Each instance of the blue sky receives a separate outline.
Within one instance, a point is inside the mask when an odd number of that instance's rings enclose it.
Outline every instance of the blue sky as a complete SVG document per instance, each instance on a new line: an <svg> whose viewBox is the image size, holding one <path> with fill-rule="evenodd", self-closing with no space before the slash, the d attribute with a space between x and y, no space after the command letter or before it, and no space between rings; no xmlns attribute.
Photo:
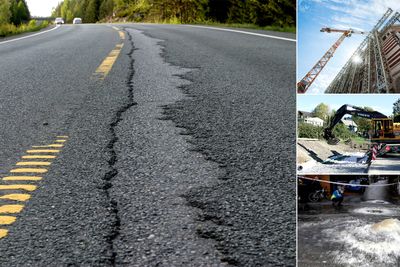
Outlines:
<svg viewBox="0 0 400 267"><path fill-rule="evenodd" d="M350 29L368 31L373 27L386 11L389 6L395 11L400 11L400 0L302 0L298 0L298 58L297 81L299 81L315 64L340 36L340 33L324 33L320 32L320 28L327 27L342 29ZM354 52L365 37L362 35L354 34L350 37L345 39L336 51L334 55L309 89L307 93L323 93L326 88Z"/></svg>
<svg viewBox="0 0 400 267"><path fill-rule="evenodd" d="M349 104L362 107L367 106L388 116L392 114L393 107L393 103L400 98L400 94L382 94L378 95L358 94L341 94L337 95L329 94L324 94L322 95L298 95L297 100L297 104L298 110L311 112L318 104L323 103L327 104L332 109L336 110L345 104Z"/></svg>

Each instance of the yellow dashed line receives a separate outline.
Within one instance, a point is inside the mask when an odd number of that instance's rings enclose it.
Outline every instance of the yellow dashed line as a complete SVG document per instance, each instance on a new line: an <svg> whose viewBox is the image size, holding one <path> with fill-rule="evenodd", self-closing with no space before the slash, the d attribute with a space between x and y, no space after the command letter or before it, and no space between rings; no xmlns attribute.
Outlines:
<svg viewBox="0 0 400 267"><path fill-rule="evenodd" d="M27 153L58 153L61 151L59 150L43 149L39 149L37 150L27 150Z"/></svg>
<svg viewBox="0 0 400 267"><path fill-rule="evenodd" d="M122 31L118 31L119 35L122 40L125 40L125 33Z"/></svg>
<svg viewBox="0 0 400 267"><path fill-rule="evenodd" d="M42 177L36 176L6 176L8 177L4 177L3 180L8 181L39 181L43 178Z"/></svg>
<svg viewBox="0 0 400 267"><path fill-rule="evenodd" d="M4 205L0 206L0 214L3 213L3 214L8 213L17 213L21 212L24 206L25 205Z"/></svg>
<svg viewBox="0 0 400 267"><path fill-rule="evenodd" d="M105 78L111 70L113 66L113 65L117 59L123 46L123 44L117 44L116 46L109 54L100 65L96 70L94 75L98 77L98 78L102 80L105 79Z"/></svg>
<svg viewBox="0 0 400 267"><path fill-rule="evenodd" d="M57 156L49 155L25 155L27 156L22 156L22 159L55 159L56 157Z"/></svg>
<svg viewBox="0 0 400 267"><path fill-rule="evenodd" d="M11 185L0 185L0 190L21 190L32 191L36 190L37 186L36 185L18 184L13 184Z"/></svg>
<svg viewBox="0 0 400 267"><path fill-rule="evenodd" d="M19 201L24 201L29 200L31 196L28 194L6 194L8 195L1 196L0 199L5 199Z"/></svg>
<svg viewBox="0 0 400 267"><path fill-rule="evenodd" d="M32 148L60 148L64 146L61 144L49 144L51 145L46 145L32 146Z"/></svg>
<svg viewBox="0 0 400 267"><path fill-rule="evenodd" d="M16 221L16 217L12 216L0 216L0 225L8 225L14 223ZM0 236L1 238L1 234L0 232ZM0 231L2 230L1 228Z"/></svg>
<svg viewBox="0 0 400 267"><path fill-rule="evenodd" d="M43 162L31 161L28 161L24 162L19 162L15 165L20 166L29 166L33 165L40 166L50 166L51 164L51 162Z"/></svg>
<svg viewBox="0 0 400 267"><path fill-rule="evenodd" d="M13 173L45 173L49 170L42 168L17 168L19 169L14 169L9 172Z"/></svg>
<svg viewBox="0 0 400 267"><path fill-rule="evenodd" d="M16 166L26 166L28 167L17 168L10 170L10 173L44 173L48 172L48 169L39 166L49 166L53 163L48 159L55 159L57 155L52 155L50 154L62 152L60 149L53 149L56 148L62 148L67 140L68 136L59 135L53 144L36 146L31 147L35 149L26 150L27 155L22 156L22 159L38 159L35 161L21 161L16 163ZM37 189L37 186L32 184L10 184L11 182L8 184L0 184L0 189L1 193L7 192L7 193L2 195L0 194L0 200L14 201L23 202L28 200L32 197L30 194L22 193L14 193L13 190L18 190L33 191ZM0 225L9 225L15 222L17 218L13 216L1 215L2 214L12 214L22 212L24 205L11 204L13 205L0 205ZM33 176L21 174L18 176L7 176L2 178L3 181L39 181L42 180L42 176ZM9 234L9 229L0 229L0 239L5 237ZM109 61L108 62L112 67L113 62ZM11 193L6 191L10 189Z"/></svg>
<svg viewBox="0 0 400 267"><path fill-rule="evenodd" d="M6 235L7 237L8 231L7 229L0 229L0 239L5 237Z"/></svg>

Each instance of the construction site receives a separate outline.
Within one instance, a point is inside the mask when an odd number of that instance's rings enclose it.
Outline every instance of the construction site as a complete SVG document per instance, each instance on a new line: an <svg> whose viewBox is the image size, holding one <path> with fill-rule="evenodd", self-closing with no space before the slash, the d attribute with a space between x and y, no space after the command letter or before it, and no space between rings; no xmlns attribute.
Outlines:
<svg viewBox="0 0 400 267"><path fill-rule="evenodd" d="M400 12L395 12L389 8L372 29L368 32L357 31L352 29L344 29L322 28L320 32L335 33L341 33L339 38L313 67L297 84L297 89L298 93L305 93L334 55L335 52L346 38L350 37L354 34L361 34L366 36L362 42L326 89L324 93L400 93Z"/></svg>
<svg viewBox="0 0 400 267"><path fill-rule="evenodd" d="M299 173L308 174L332 174L345 173L360 174L364 173L373 174L400 174L400 123L387 116L380 112L345 104L340 107L322 129L322 136L324 140L320 139L306 138L298 138L297 143L297 160ZM365 138L342 140L334 134L336 126L343 124L345 116L360 117L368 121L369 125L368 132L364 132Z"/></svg>
<svg viewBox="0 0 400 267"><path fill-rule="evenodd" d="M319 266L399 266L400 254L400 212L399 208L400 198L400 177L395 175L298 175L298 267Z"/></svg>

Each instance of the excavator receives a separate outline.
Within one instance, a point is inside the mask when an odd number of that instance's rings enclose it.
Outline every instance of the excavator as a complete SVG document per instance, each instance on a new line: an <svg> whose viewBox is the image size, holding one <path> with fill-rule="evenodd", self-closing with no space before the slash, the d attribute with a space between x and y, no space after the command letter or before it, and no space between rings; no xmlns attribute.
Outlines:
<svg viewBox="0 0 400 267"><path fill-rule="evenodd" d="M379 145L382 151L389 152L400 152L400 122L394 122L392 118L390 118L383 114L377 111L371 111L358 107L351 105L346 104L339 108L331 120L329 126L324 129L323 137L327 140L328 144L332 145L336 145L339 143L339 139L334 136L333 131L334 127L337 125L346 114L363 118L370 119L371 121L371 131L369 132L369 136L371 143L375 145Z"/></svg>

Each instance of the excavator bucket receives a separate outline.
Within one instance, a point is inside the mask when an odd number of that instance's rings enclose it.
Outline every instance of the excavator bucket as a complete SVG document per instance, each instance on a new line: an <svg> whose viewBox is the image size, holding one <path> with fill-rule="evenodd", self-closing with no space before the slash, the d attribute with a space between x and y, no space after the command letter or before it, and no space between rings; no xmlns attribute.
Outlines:
<svg viewBox="0 0 400 267"><path fill-rule="evenodd" d="M333 137L334 138L327 139L327 143L330 145L337 145L340 141L340 139Z"/></svg>

